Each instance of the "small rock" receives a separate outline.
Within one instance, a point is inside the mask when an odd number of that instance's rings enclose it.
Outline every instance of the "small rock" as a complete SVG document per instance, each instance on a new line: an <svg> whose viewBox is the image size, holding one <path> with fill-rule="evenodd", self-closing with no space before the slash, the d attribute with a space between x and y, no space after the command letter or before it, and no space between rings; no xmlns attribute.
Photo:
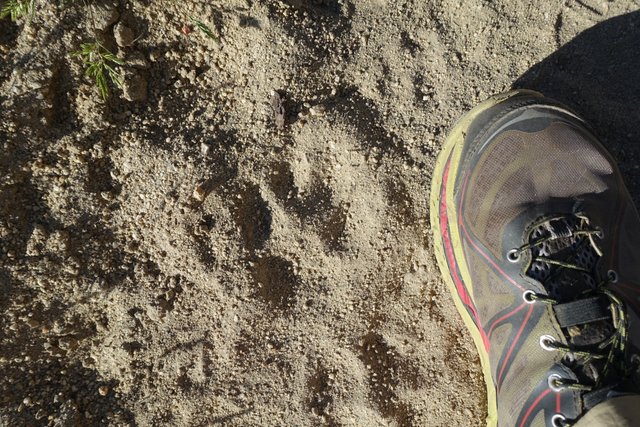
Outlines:
<svg viewBox="0 0 640 427"><path fill-rule="evenodd" d="M281 96L277 91L273 91L271 95L271 106L273 110L276 127L279 129L283 129L285 124L285 110L283 101Z"/></svg>
<svg viewBox="0 0 640 427"><path fill-rule="evenodd" d="M146 313L149 319L153 322L158 322L161 320L161 316L159 315L158 310L154 307L149 307L146 311Z"/></svg>
<svg viewBox="0 0 640 427"><path fill-rule="evenodd" d="M43 226L37 223L34 228L31 236L27 243L26 252L27 256L35 256L40 255L44 248L44 245L47 238L47 233Z"/></svg>
<svg viewBox="0 0 640 427"><path fill-rule="evenodd" d="M93 7L93 16L94 24L95 28L101 31L105 31L106 29L117 21L119 17L119 13L117 9L118 4L118 0L107 0L109 1L97 2Z"/></svg>
<svg viewBox="0 0 640 427"><path fill-rule="evenodd" d="M60 339L58 343L58 347L62 350L67 351L77 348L78 344L76 339L69 337L61 339Z"/></svg>
<svg viewBox="0 0 640 427"><path fill-rule="evenodd" d="M187 73L186 77L189 81L191 84L195 84L196 80L196 72L195 70L191 70Z"/></svg>
<svg viewBox="0 0 640 427"><path fill-rule="evenodd" d="M162 60L163 59L163 55L161 51L157 50L152 50L149 54L149 59L153 62L157 62Z"/></svg>
<svg viewBox="0 0 640 427"><path fill-rule="evenodd" d="M312 107L309 109L309 113L313 116L320 116L324 115L325 111L326 110L324 105L320 104Z"/></svg>
<svg viewBox="0 0 640 427"><path fill-rule="evenodd" d="M133 43L135 38L133 30L121 22L116 24L113 31L115 40L119 47L124 47L131 46Z"/></svg>
<svg viewBox="0 0 640 427"><path fill-rule="evenodd" d="M202 182L197 185L194 189L193 193L193 197L197 200L201 202L205 199L207 195L207 191L206 191L204 186L204 182Z"/></svg>
<svg viewBox="0 0 640 427"><path fill-rule="evenodd" d="M146 79L142 76L138 74L134 74L125 79L123 86L123 90L124 98L130 101L145 101L147 98L147 83Z"/></svg>
<svg viewBox="0 0 640 427"><path fill-rule="evenodd" d="M135 50L137 51L133 51L126 55L126 63L134 68L141 69L148 69L150 65L145 56L142 52Z"/></svg>
<svg viewBox="0 0 640 427"><path fill-rule="evenodd" d="M113 193L106 191L100 193L101 198L106 201L111 201L115 198Z"/></svg>
<svg viewBox="0 0 640 427"><path fill-rule="evenodd" d="M109 392L110 390L108 386L104 385L103 385L98 388L98 391L101 396L106 396Z"/></svg>
<svg viewBox="0 0 640 427"><path fill-rule="evenodd" d="M211 148L209 144L203 143L201 143L200 147L202 155L205 156L207 156L210 151Z"/></svg>

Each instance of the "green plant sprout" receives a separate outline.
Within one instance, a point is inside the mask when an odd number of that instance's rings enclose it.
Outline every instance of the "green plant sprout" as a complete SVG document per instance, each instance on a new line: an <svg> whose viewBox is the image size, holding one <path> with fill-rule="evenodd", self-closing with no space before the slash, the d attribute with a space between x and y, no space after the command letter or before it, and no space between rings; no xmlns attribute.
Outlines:
<svg viewBox="0 0 640 427"><path fill-rule="evenodd" d="M20 18L25 16L29 16L33 15L34 10L35 6L35 0L8 0L0 10L0 20L8 16L9 16L12 21L16 21Z"/></svg>
<svg viewBox="0 0 640 427"><path fill-rule="evenodd" d="M194 26L196 27L201 31L208 37L213 40L217 43L219 43L219 39L207 25L201 21L197 20L191 16L189 17Z"/></svg>
<svg viewBox="0 0 640 427"><path fill-rule="evenodd" d="M124 65L124 62L98 42L82 44L79 51L70 53L73 56L80 57L86 69L84 74L94 79L101 95L105 100L109 97L108 78L117 88L122 88L122 82L120 74L114 68L115 65Z"/></svg>

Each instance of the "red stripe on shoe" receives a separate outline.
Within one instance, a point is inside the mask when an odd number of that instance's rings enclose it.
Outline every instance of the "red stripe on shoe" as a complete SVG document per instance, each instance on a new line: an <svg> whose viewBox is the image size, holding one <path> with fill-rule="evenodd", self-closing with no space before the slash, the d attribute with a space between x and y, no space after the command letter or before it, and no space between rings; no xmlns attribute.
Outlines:
<svg viewBox="0 0 640 427"><path fill-rule="evenodd" d="M533 402L526 412L521 423L520 423L519 427L524 427L531 414L535 408L545 396L551 392L551 389L547 389L538 396Z"/></svg>
<svg viewBox="0 0 640 427"><path fill-rule="evenodd" d="M465 286L458 274L458 269L451 240L449 229L449 222L446 201L447 188L451 157L450 157L446 164L443 176L443 181L440 196L439 217L440 215L440 230L445 249L445 254L450 267L451 274L458 294L461 300L471 313L481 336L486 351L488 352L490 347L488 338L482 326L478 316L477 311Z"/></svg>
<svg viewBox="0 0 640 427"><path fill-rule="evenodd" d="M621 283L615 283L610 286L611 289L615 289L616 287L620 287L626 289L630 291L636 292L640 292L640 288Z"/></svg>
<svg viewBox="0 0 640 427"><path fill-rule="evenodd" d="M556 393L556 413L561 413L561 402L560 393Z"/></svg>
<svg viewBox="0 0 640 427"><path fill-rule="evenodd" d="M493 322L487 334L490 338L492 334L492 333L494 329L498 324L499 323L515 314L519 311L524 307L526 306L526 303L523 303L515 309L501 317Z"/></svg>
<svg viewBox="0 0 640 427"><path fill-rule="evenodd" d="M520 327L509 348L509 350L503 362L503 364L499 374L497 383L499 389L502 382L502 376L508 363L513 350L519 339L533 311L533 305L530 306L527 313Z"/></svg>
<svg viewBox="0 0 640 427"><path fill-rule="evenodd" d="M464 223L462 220L462 208L467 185L468 183L469 176L467 175L463 186L459 211L458 217L458 221L459 225L462 229L468 241L480 255L488 261L500 275L501 275L508 281L520 290L524 290L525 289L516 282L508 275L486 254L473 240L468 232Z"/></svg>

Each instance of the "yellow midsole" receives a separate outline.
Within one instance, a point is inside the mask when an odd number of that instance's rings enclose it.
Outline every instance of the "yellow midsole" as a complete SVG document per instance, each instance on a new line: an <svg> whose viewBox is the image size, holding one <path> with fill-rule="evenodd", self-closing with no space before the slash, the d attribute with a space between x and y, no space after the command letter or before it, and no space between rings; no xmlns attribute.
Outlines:
<svg viewBox="0 0 640 427"><path fill-rule="evenodd" d="M484 346L482 337L474 321L469 314L457 292L445 255L442 241L439 237L441 233L439 220L440 198L444 168L451 155L451 162L449 167L446 198L448 219L450 224L457 224L457 214L454 202L454 191L456 178L461 159L461 154L468 127L479 114L511 97L524 93L533 94L533 92L516 90L497 95L483 102L466 114L456 123L446 139L436 162L431 188L430 201L430 208L431 226L434 234L435 250L437 260L456 307L472 336L479 354L486 385L488 406L487 427L497 427L497 404L495 387L493 383L488 354ZM451 241L462 279L467 286L470 297L473 298L470 275L468 267L464 261L463 250L458 228L454 226L449 229Z"/></svg>

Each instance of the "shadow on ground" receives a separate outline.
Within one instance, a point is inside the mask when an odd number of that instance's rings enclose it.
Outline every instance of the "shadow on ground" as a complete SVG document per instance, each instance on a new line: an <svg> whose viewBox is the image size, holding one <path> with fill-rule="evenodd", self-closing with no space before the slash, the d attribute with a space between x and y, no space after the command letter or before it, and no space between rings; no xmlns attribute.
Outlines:
<svg viewBox="0 0 640 427"><path fill-rule="evenodd" d="M612 153L618 162L630 191L637 205L640 200L640 50L638 46L640 39L640 12L632 12L600 23L586 30L545 59L531 68L514 83L513 88L529 88L561 101L583 116L593 127L596 134Z"/></svg>

